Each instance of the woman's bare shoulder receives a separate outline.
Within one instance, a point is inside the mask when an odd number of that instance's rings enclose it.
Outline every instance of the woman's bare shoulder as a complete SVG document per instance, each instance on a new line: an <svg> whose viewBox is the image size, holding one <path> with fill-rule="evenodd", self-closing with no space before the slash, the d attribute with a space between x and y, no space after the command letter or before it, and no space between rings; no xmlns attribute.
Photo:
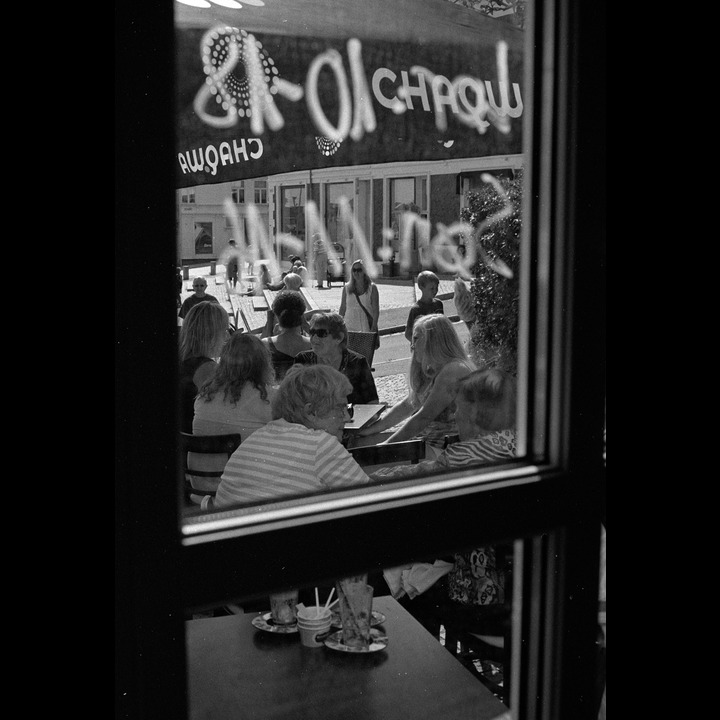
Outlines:
<svg viewBox="0 0 720 720"><path fill-rule="evenodd" d="M469 360L454 359L447 363L440 371L436 377L450 380L453 379L458 379L467 375L475 369L474 363Z"/></svg>

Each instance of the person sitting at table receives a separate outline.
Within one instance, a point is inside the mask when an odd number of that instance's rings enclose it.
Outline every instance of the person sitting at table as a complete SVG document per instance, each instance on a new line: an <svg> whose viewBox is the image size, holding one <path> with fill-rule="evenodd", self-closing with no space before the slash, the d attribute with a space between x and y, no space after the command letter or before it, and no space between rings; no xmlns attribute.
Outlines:
<svg viewBox="0 0 720 720"><path fill-rule="evenodd" d="M303 325L306 308L305 300L299 291L284 290L276 295L271 310L273 316L277 321L277 330L274 335L262 338L262 342L269 349L277 380L281 381L289 368L293 365L295 357L301 352L311 350L312 346L309 337L303 334Z"/></svg>
<svg viewBox="0 0 720 720"><path fill-rule="evenodd" d="M516 454L515 422L517 394L516 379L510 374L499 369L486 369L474 371L459 380L455 400L455 421L457 425L459 441L448 445L436 458L425 460L413 465L397 466L379 469L371 474L372 479L384 479L425 475L484 464L504 461L514 458Z"/></svg>
<svg viewBox="0 0 720 720"><path fill-rule="evenodd" d="M213 505L216 509L236 503L262 501L368 483L369 478L341 443L345 423L350 419L347 398L352 389L350 382L341 372L325 365L296 365L288 371L272 401L272 421L257 430L237 448L226 464Z"/></svg>
<svg viewBox="0 0 720 720"><path fill-rule="evenodd" d="M273 387L275 376L270 351L260 338L251 333L234 333L224 345L215 372L199 389L194 405L193 434L197 435L240 434L243 441L259 428L272 420L271 399L275 391Z"/></svg>
<svg viewBox="0 0 720 720"><path fill-rule="evenodd" d="M314 364L325 365L335 368L347 376L352 385L352 391L347 402L362 404L379 404L379 398L372 373L365 357L358 353L347 348L347 339L348 331L342 316L334 312L316 312L309 320L309 332L312 349L295 355L295 364Z"/></svg>
<svg viewBox="0 0 720 720"><path fill-rule="evenodd" d="M180 329L179 338L180 430L191 434L194 414L194 404L198 389L216 370L216 358L220 355L223 347L229 336L230 327L228 312L217 302L203 301L189 310Z"/></svg>
<svg viewBox="0 0 720 720"><path fill-rule="evenodd" d="M455 398L458 382L477 368L474 362L469 359L453 325L447 316L439 314L419 316L414 322L411 349L412 354L409 372L409 392L406 398L392 407L388 412L358 432L358 437L371 437L371 443L396 442L417 438L424 438L431 455L436 456L442 448L447 434L457 434L457 426L455 422ZM389 434L385 432L399 424L398 428Z"/></svg>
<svg viewBox="0 0 720 720"><path fill-rule="evenodd" d="M461 620L466 627L482 628L490 634L497 633L496 620L503 614L499 609L497 615L484 611L481 619L473 607L504 603L505 576L494 545L473 548L436 561L387 569L384 574L393 596L431 632L437 636L443 619ZM397 466L378 470L370 474L372 480L386 480L419 476L511 460L516 456L516 423L517 383L513 376L499 369L484 369L474 371L460 380L455 401L459 441L451 444L436 459L426 460L412 466ZM437 581L418 595L414 576Z"/></svg>

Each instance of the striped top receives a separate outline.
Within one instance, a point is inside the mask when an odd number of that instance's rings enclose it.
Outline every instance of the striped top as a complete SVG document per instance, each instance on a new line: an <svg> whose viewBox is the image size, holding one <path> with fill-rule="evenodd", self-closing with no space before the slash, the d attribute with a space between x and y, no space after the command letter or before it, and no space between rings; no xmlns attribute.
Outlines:
<svg viewBox="0 0 720 720"><path fill-rule="evenodd" d="M440 453L436 459L424 461L414 465L401 465L378 470L372 473L372 479L383 479L421 476L456 469L509 460L516 456L516 442L514 430L496 431L471 440L453 443Z"/></svg>
<svg viewBox="0 0 720 720"><path fill-rule="evenodd" d="M236 450L228 461L217 491L215 506L220 507L242 502L254 502L366 483L370 480L366 474L337 439L324 431L311 429L299 424L280 419L271 422L252 433Z"/></svg>

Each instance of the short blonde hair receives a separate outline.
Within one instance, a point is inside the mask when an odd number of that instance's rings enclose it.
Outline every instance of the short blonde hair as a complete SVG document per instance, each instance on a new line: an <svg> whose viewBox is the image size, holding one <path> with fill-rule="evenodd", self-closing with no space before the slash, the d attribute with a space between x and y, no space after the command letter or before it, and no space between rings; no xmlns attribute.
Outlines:
<svg viewBox="0 0 720 720"><path fill-rule="evenodd" d="M272 403L272 419L284 419L289 422L307 425L308 405L312 406L310 412L322 416L327 414L334 408L336 394L349 395L353 389L351 382L343 373L327 365L309 365L295 364L290 367L281 383Z"/></svg>

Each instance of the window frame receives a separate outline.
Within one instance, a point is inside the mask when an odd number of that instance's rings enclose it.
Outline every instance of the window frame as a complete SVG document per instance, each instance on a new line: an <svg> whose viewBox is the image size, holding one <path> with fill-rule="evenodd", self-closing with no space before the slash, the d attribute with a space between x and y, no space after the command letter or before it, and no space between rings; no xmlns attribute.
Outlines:
<svg viewBox="0 0 720 720"><path fill-rule="evenodd" d="M604 170L604 8L595 3L536 2L532 62L536 81L528 106L532 135L540 141L528 151L526 175L533 188L524 211L533 223L533 252L546 252L542 239L554 238L541 264L552 271L552 283L543 282L526 265L523 281L531 320L526 352L533 358L547 346L549 359L547 384L528 374L524 395L531 399L528 453L551 462L525 465L513 482L497 478L469 490L376 507L370 534L366 515L318 514L242 535L207 537L192 543L182 542L182 494L171 458L177 458L177 410L175 346L176 340L174 275L157 269L175 265L174 239L158 243L175 223L172 3L118 10L118 35L133 41L118 47L124 72L117 74L116 96L138 98L131 108L120 102L117 129L118 195L116 274L143 282L142 298L123 283L116 283L116 680L118 717L186 717L184 607L211 605L245 594L261 597L285 584L307 584L343 573L400 562L413 555L482 542L527 538L517 543L519 588L527 599L518 610L512 705L514 718L577 720L593 718L594 644L596 633L600 519L604 519L605 470L602 459L605 400ZM324 558L322 576L318 577L318 560L307 548L323 548L345 536L343 554ZM543 301L553 310L547 318L539 317ZM168 485L177 487L175 503L169 503ZM144 133L136 133L137 117L143 117ZM137 348L154 348L152 353L138 354Z"/></svg>
<svg viewBox="0 0 720 720"><path fill-rule="evenodd" d="M244 180L234 181L231 191L231 197L234 204L245 204L245 184Z"/></svg>
<svg viewBox="0 0 720 720"><path fill-rule="evenodd" d="M268 204L268 189L266 180L254 180L254 203L257 205L264 205Z"/></svg>

